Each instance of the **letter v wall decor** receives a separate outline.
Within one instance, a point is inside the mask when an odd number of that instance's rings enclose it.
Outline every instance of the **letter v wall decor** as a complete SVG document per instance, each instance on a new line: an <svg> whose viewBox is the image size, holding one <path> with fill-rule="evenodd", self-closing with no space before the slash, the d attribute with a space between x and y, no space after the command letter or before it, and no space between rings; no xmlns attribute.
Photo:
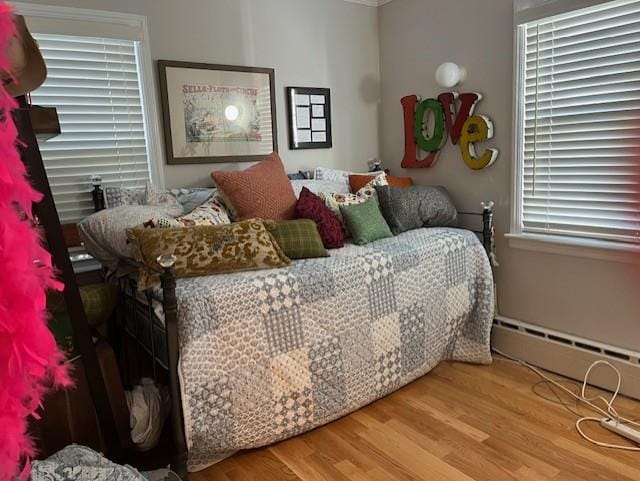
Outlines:
<svg viewBox="0 0 640 481"><path fill-rule="evenodd" d="M404 96L401 100L404 116L405 150L401 168L428 168L433 166L447 139L447 131L453 144L459 144L462 158L467 166L476 170L488 167L495 161L500 151L494 148L486 149L480 156L476 151L475 143L493 138L493 122L485 115L474 115L475 107L482 98L480 93L465 93L447 92L439 95L437 100L432 98L421 100L415 95ZM418 148L428 154L421 159L418 158ZM431 133L426 122L433 116Z"/></svg>

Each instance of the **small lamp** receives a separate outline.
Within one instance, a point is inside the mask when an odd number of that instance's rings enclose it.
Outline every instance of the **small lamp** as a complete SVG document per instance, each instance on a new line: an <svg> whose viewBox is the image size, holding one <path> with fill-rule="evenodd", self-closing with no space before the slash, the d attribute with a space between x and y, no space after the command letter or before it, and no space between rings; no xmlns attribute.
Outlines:
<svg viewBox="0 0 640 481"><path fill-rule="evenodd" d="M435 75L435 79L438 85L445 88L451 88L463 82L466 78L467 73L465 68L458 65L458 64L451 62L444 62L436 70Z"/></svg>

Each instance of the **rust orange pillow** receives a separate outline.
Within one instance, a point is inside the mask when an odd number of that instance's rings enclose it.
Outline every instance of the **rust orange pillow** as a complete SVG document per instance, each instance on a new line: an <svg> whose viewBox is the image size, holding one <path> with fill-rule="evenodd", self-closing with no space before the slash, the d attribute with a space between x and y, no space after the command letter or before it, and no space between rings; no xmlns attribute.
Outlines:
<svg viewBox="0 0 640 481"><path fill-rule="evenodd" d="M348 178L349 180L350 188L352 193L355 193L371 181L378 175L380 175L380 172L378 172L374 175L354 174L350 174Z"/></svg>
<svg viewBox="0 0 640 481"><path fill-rule="evenodd" d="M295 218L296 197L281 160L277 153L273 152L262 161L242 171L213 171L211 175L218 189L219 193L229 210L234 221L256 218L272 220L287 220Z"/></svg>
<svg viewBox="0 0 640 481"><path fill-rule="evenodd" d="M412 186L413 184L412 178L408 177L395 177L388 175L387 174L386 180L387 178L388 185L395 187L405 187Z"/></svg>

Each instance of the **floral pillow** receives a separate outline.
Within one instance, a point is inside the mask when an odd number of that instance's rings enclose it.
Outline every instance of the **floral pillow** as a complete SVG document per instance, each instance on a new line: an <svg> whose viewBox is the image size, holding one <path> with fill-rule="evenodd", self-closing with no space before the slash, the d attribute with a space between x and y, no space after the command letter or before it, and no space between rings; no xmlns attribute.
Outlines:
<svg viewBox="0 0 640 481"><path fill-rule="evenodd" d="M338 218L342 221L343 219L340 208L342 206L359 204L364 202L370 198L376 196L375 186L387 185L385 176L383 174L373 179L363 187L355 193L331 193L323 192L318 194L318 195Z"/></svg>
<svg viewBox="0 0 640 481"><path fill-rule="evenodd" d="M191 211L187 214L180 217L174 218L168 216L156 217L144 222L144 227L155 228L187 227L191 226L212 225L222 225L231 223L229 214L220 197L216 195Z"/></svg>

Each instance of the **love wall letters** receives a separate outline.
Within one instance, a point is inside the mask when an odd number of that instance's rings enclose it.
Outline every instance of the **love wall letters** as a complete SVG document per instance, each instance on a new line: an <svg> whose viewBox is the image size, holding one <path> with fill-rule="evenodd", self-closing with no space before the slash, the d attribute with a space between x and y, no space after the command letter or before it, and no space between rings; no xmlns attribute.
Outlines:
<svg viewBox="0 0 640 481"><path fill-rule="evenodd" d="M481 115L474 115L474 109L483 96L478 93L463 93L447 92L439 95L437 100L431 98L420 101L416 95L405 96L401 100L404 115L405 151L401 167L406 168L429 168L435 163L441 150L447 139L447 131L454 146L459 142L462 158L468 167L478 170L490 166L496 159L499 152L496 148L487 148L481 156L476 153L475 143L493 138L493 123L488 117ZM426 119L433 115L433 128L431 133L428 132ZM418 148L428 154L423 158L418 160Z"/></svg>

